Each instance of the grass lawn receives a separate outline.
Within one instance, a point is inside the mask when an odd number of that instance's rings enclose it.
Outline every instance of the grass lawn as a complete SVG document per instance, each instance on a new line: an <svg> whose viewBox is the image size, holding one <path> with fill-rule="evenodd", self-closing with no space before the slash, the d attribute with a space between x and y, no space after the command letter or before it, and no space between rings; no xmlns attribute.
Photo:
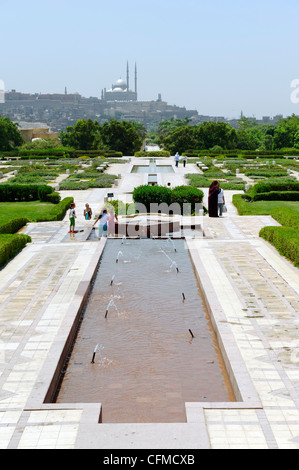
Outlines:
<svg viewBox="0 0 299 470"><path fill-rule="evenodd" d="M51 203L47 202L34 201L32 202L0 202L0 225L1 225L13 219L20 218L28 218L31 222L35 222L45 217L50 214L55 207L55 205Z"/></svg>
<svg viewBox="0 0 299 470"><path fill-rule="evenodd" d="M262 201L248 202L243 199L240 195L233 195L233 204L237 207L239 215L270 215L272 210L275 209L286 208L290 208L299 212L299 202L295 201Z"/></svg>

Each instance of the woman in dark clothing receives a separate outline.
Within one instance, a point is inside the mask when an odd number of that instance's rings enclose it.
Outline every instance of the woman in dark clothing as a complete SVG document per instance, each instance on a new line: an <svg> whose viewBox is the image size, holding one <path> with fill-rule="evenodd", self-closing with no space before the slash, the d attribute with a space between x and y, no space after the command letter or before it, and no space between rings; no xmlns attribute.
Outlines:
<svg viewBox="0 0 299 470"><path fill-rule="evenodd" d="M208 203L208 209L209 217L218 217L218 195L220 191L218 181L214 180L210 186L209 190Z"/></svg>

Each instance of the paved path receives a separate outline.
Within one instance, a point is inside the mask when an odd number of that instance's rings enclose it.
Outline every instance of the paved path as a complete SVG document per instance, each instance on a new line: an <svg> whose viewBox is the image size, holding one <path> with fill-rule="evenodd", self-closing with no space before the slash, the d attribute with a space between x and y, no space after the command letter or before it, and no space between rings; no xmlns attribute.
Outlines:
<svg viewBox="0 0 299 470"><path fill-rule="evenodd" d="M102 448L107 449L162 448L166 449L231 448L299 448L299 317L298 300L299 284L298 269L278 254L276 250L258 236L261 226L277 224L270 216L239 217L231 202L232 192L225 192L229 211L223 218L215 219L204 218L204 228L208 229L211 238L190 240L189 245L207 302L212 311L212 321L222 347L228 370L237 392L237 401L230 403L186 403L187 422L175 424L98 424L101 404L53 404L44 402L76 313L84 301L84 295L105 243L85 241L90 228L83 219L82 214L85 202L89 202L95 212L101 209L107 189L72 192L77 204L79 233L74 236L68 235L68 218L61 222L29 224L24 231L32 236L33 243L29 245L0 272L0 449L43 448ZM131 182L128 174L114 190L125 198ZM180 174L173 174L173 182L179 176L184 179L184 171L181 167Z"/></svg>

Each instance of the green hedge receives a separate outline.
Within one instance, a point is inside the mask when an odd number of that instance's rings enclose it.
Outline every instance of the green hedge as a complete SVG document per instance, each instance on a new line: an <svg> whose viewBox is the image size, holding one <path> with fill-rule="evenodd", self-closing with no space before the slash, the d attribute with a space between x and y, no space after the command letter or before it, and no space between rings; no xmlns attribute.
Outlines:
<svg viewBox="0 0 299 470"><path fill-rule="evenodd" d="M289 180L291 181L275 182L262 182L255 185L253 187L250 192L255 194L258 193L264 193L272 191L299 191L299 181L295 181Z"/></svg>
<svg viewBox="0 0 299 470"><path fill-rule="evenodd" d="M186 177L190 180L190 184L192 187L203 188L208 188L211 184L213 180L208 178L204 175L196 174L187 174ZM240 179L236 181L236 177L230 181L228 178L227 182L221 182L220 184L222 189L227 190L244 190L245 188L245 183L244 181Z"/></svg>
<svg viewBox="0 0 299 470"><path fill-rule="evenodd" d="M156 186L142 185L135 188L133 192L133 200L135 203L139 203L143 204L146 208L149 213L150 211L150 204L160 204L165 203L170 206L172 199L172 190L169 188L161 186Z"/></svg>
<svg viewBox="0 0 299 470"><path fill-rule="evenodd" d="M63 158L67 157L72 158L77 158L81 156L97 157L101 155L108 157L121 157L124 155L122 153L114 150L78 150L66 148L65 149L61 148L56 149L52 148L50 149L26 149L14 150L10 152L1 152L0 158L9 158L20 157L21 159L32 160L49 158L50 159L57 159L57 157Z"/></svg>
<svg viewBox="0 0 299 470"><path fill-rule="evenodd" d="M137 151L139 152L135 152L135 157L150 157L148 158L157 157L170 157L170 152L168 151L147 151L149 152L143 151Z"/></svg>
<svg viewBox="0 0 299 470"><path fill-rule="evenodd" d="M174 203L179 204L180 208L180 213L183 214L184 204L191 204L191 213L194 212L196 204L201 204L203 199L204 193L199 189L188 186L179 186L172 189L161 186L155 186L143 185L134 189L133 194L133 199L135 203L143 204L146 208L147 212L151 212L152 209L151 204L165 204L170 207Z"/></svg>
<svg viewBox="0 0 299 470"><path fill-rule="evenodd" d="M27 218L16 218L18 219L14 219L0 226L0 234L13 234L19 231L22 227L26 225L29 221Z"/></svg>
<svg viewBox="0 0 299 470"><path fill-rule="evenodd" d="M60 203L54 206L50 213L46 216L40 219L39 218L39 222L52 221L58 221L62 220L65 216L66 212L69 208L71 203L74 200L73 197L68 197L63 199Z"/></svg>
<svg viewBox="0 0 299 470"><path fill-rule="evenodd" d="M275 192L279 192L283 193L290 192L299 192L299 182L291 179L283 178L282 180L277 182L273 181L260 182L251 187L249 191L248 190L244 196L244 199L249 200L262 200L256 195ZM269 196L269 200L273 199L274 195ZM285 199L288 200L295 200L293 199Z"/></svg>
<svg viewBox="0 0 299 470"><path fill-rule="evenodd" d="M22 185L16 184L0 184L0 202L30 201L40 200L41 201L53 202L55 200L57 204L60 199L60 195L58 201L57 195L53 197L53 193L54 189L50 186L38 184L26 184Z"/></svg>
<svg viewBox="0 0 299 470"><path fill-rule="evenodd" d="M287 170L262 170L257 170L251 169L249 170L245 170L245 175L248 177L255 176L259 176L267 178L276 177L283 177L288 175Z"/></svg>
<svg viewBox="0 0 299 470"><path fill-rule="evenodd" d="M260 232L260 236L264 239L268 241L273 244L280 254L284 256L293 262L295 266L299 267L299 234L298 229L293 228L289 227L271 227L264 227Z"/></svg>
<svg viewBox="0 0 299 470"><path fill-rule="evenodd" d="M294 201L299 201L299 191L272 191L265 193L261 193L255 194L252 198L253 201L266 200L273 200Z"/></svg>
<svg viewBox="0 0 299 470"><path fill-rule="evenodd" d="M28 236L23 234L19 235L9 234L0 235L0 267L2 267L17 254L20 250L24 248L28 242L31 242L31 238Z"/></svg>
<svg viewBox="0 0 299 470"><path fill-rule="evenodd" d="M297 229L299 229L299 212L293 209L284 207L285 208L282 208L272 209L271 214L272 217L278 222L282 225L285 226Z"/></svg>

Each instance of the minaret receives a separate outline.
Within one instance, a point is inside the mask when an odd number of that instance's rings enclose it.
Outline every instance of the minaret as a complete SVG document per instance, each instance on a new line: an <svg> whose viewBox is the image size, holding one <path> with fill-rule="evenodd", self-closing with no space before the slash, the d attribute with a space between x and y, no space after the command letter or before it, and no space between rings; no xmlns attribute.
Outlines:
<svg viewBox="0 0 299 470"><path fill-rule="evenodd" d="M136 100L137 98L137 65L135 61L135 86Z"/></svg>
<svg viewBox="0 0 299 470"><path fill-rule="evenodd" d="M129 92L129 65L127 60L127 92Z"/></svg>

